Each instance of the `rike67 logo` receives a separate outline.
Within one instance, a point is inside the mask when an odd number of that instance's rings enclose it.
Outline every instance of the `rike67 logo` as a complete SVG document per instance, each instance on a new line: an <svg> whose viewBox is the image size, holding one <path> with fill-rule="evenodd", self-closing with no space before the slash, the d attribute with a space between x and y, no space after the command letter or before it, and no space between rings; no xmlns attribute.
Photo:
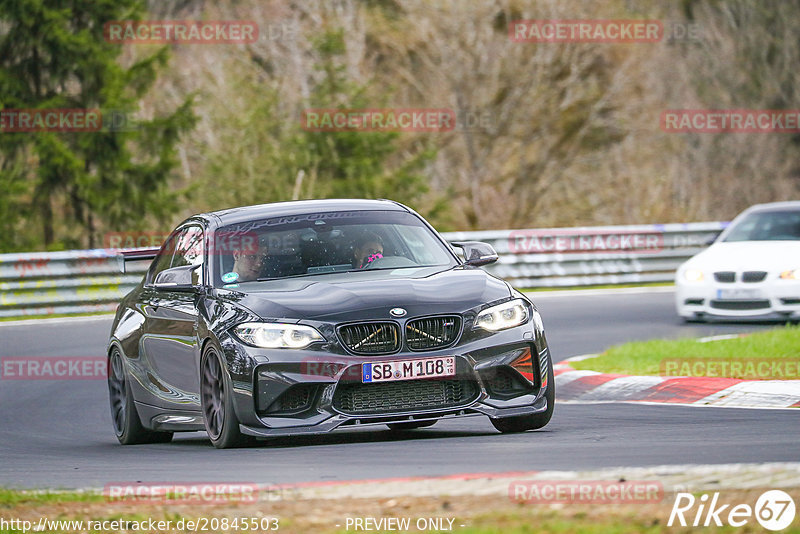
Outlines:
<svg viewBox="0 0 800 534"><path fill-rule="evenodd" d="M708 493L697 497L690 493L678 493L666 526L672 527L674 523L681 526L713 526L721 527L726 524L733 527L740 527L746 525L754 518L765 530L778 531L786 528L794 521L796 510L795 503L791 496L782 490L769 490L759 496L753 508L747 504L721 504L719 498L719 493L715 492L710 499Z"/></svg>

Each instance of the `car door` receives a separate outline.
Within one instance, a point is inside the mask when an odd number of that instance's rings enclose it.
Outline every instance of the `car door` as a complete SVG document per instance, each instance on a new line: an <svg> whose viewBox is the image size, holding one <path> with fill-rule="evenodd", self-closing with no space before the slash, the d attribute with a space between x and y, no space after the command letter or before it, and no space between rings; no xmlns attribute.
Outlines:
<svg viewBox="0 0 800 534"><path fill-rule="evenodd" d="M155 398L159 406L179 410L199 410L199 377L198 373L199 351L199 341L197 337L198 316L197 307L199 294L195 292L177 291L152 286L156 275L166 266L166 262L157 266L142 293L142 309L145 315L144 333L140 343L140 350L147 363L146 387ZM194 272L199 283L203 281L204 257L204 232L200 226L191 225L178 229L169 268L184 265L201 265Z"/></svg>

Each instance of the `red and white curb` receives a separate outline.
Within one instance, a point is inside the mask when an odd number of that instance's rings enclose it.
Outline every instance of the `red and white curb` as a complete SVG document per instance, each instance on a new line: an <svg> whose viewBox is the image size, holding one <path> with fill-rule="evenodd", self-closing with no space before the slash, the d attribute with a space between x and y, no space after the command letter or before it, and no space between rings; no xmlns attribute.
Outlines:
<svg viewBox="0 0 800 534"><path fill-rule="evenodd" d="M554 364L557 398L559 402L578 402L582 403L607 402L632 402L678 404L700 406L751 408L789 408L800 407L800 380L744 380L731 378L639 376L608 374L585 370L575 370L569 363L597 356L586 355L570 358Z"/></svg>

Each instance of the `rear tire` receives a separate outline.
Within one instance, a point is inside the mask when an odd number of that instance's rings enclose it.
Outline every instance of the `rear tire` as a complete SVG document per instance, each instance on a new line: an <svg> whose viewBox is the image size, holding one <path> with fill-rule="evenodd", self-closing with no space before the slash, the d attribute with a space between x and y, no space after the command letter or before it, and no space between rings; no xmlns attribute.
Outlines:
<svg viewBox="0 0 800 534"><path fill-rule="evenodd" d="M124 365L124 361L121 352L114 348L109 358L107 375L112 422L118 441L123 445L154 443L166 443L172 441L173 432L161 432L148 429L143 426L137 412Z"/></svg>
<svg viewBox="0 0 800 534"><path fill-rule="evenodd" d="M409 422L393 423L387 424L387 427L392 430L409 430L428 427L432 426L438 422L434 420L432 421L425 421Z"/></svg>
<svg viewBox="0 0 800 534"><path fill-rule="evenodd" d="M210 345L205 351L201 360L201 389L201 404L205 427L212 443L217 449L240 447L253 442L254 439L241 433L239 427L239 422L234 409L232 389L218 350Z"/></svg>
<svg viewBox="0 0 800 534"><path fill-rule="evenodd" d="M493 419L490 420L493 426L499 431L503 433L517 433L542 428L548 424L552 417L554 409L555 399L555 384L552 361L549 364L547 376L548 382L545 398L547 401L547 408L545 412L535 414Z"/></svg>

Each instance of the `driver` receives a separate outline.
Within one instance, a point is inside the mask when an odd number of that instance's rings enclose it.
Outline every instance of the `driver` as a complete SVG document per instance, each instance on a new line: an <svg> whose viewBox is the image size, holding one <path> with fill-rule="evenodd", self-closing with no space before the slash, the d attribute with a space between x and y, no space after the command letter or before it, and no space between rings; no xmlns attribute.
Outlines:
<svg viewBox="0 0 800 534"><path fill-rule="evenodd" d="M264 257L264 251L260 239L256 239L258 246L254 248L251 244L232 251L234 261L232 271L238 274L238 281L252 281L258 279L261 275Z"/></svg>
<svg viewBox="0 0 800 534"><path fill-rule="evenodd" d="M383 245L380 237L376 234L370 232L362 235L354 249L354 267L359 269L364 268L372 262L383 257Z"/></svg>

